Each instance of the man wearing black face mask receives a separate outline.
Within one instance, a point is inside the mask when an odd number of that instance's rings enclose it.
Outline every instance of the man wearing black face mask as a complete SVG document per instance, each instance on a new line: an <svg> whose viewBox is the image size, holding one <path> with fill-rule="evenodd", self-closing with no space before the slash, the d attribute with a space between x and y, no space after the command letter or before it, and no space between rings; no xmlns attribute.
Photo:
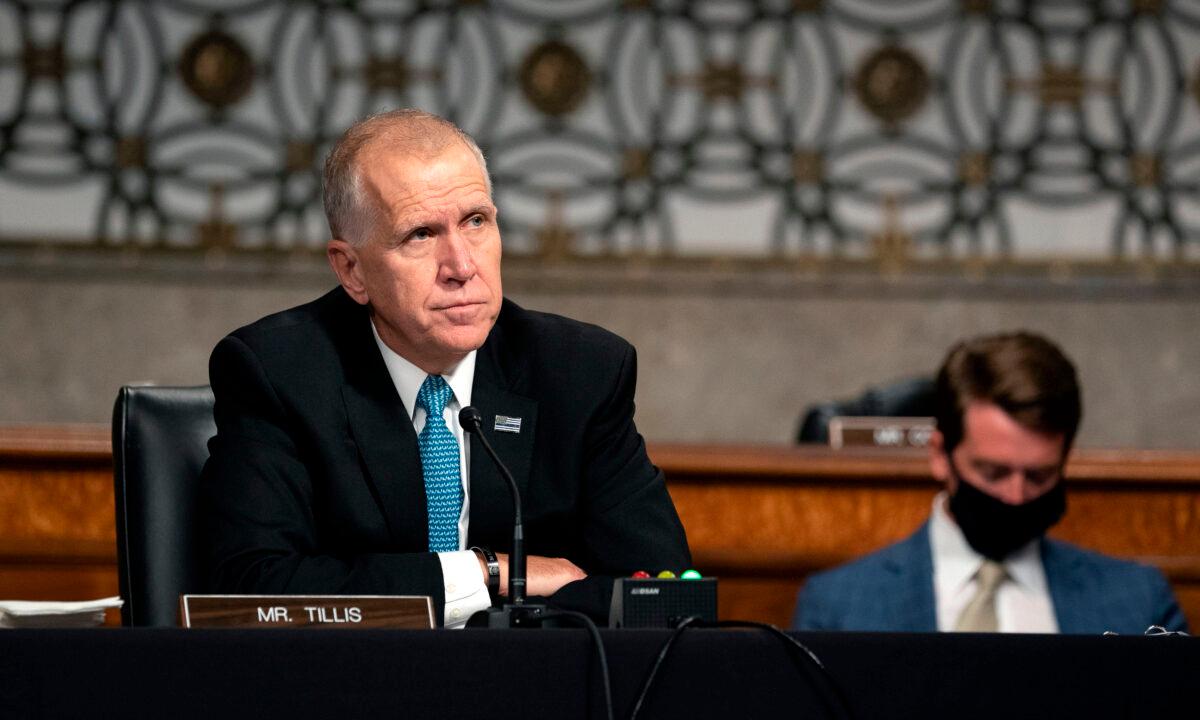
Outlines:
<svg viewBox="0 0 1200 720"><path fill-rule="evenodd" d="M1184 631L1187 624L1164 576L1156 569L1090 552L1043 536L1063 515L1067 504L1062 473L1081 417L1080 394L1074 366L1052 342L1028 332L976 338L953 347L938 373L936 395L936 429L930 441L930 470L947 488L935 498L930 519L911 537L845 566L810 577L799 598L793 626L797 629L824 630L1023 632L1097 634L1106 631L1140 635L1151 624Z"/></svg>

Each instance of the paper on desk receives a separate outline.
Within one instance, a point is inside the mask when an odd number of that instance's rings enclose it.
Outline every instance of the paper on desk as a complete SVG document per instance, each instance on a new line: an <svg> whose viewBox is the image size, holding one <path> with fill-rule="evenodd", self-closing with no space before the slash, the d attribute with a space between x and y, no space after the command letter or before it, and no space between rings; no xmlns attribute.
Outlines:
<svg viewBox="0 0 1200 720"><path fill-rule="evenodd" d="M104 623L106 609L122 607L123 601L119 596L94 600L71 602L47 601L0 600L0 628L47 627L69 628L98 626Z"/></svg>

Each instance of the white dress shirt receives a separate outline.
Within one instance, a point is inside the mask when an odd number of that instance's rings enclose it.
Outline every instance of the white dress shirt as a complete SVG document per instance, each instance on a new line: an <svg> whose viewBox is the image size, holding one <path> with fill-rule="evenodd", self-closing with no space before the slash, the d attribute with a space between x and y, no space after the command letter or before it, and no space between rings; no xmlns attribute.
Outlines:
<svg viewBox="0 0 1200 720"><path fill-rule="evenodd" d="M459 551L437 553L442 567L445 593L444 626L450 628L462 628L473 612L489 607L491 602L477 556L474 552L466 549L470 501L469 462L469 445L464 442L464 432L457 417L461 408L470 405L476 358L476 352L472 351L452 369L441 375L454 393L442 413L459 446L460 468L464 498L458 525ZM419 391L427 376L425 372L396 353L383 342L372 321L371 328L390 376L404 406L411 414L414 429L418 435L424 428L427 413L416 402Z"/></svg>
<svg viewBox="0 0 1200 720"><path fill-rule="evenodd" d="M968 544L961 530L946 511L947 494L943 491L934 499L929 526L932 555L938 631L952 631L959 617L976 592L976 573L985 559ZM1058 633L1058 627L1040 553L1040 537L1028 543L1008 556L1002 563L1008 575L997 590L996 609L999 631L1019 633Z"/></svg>

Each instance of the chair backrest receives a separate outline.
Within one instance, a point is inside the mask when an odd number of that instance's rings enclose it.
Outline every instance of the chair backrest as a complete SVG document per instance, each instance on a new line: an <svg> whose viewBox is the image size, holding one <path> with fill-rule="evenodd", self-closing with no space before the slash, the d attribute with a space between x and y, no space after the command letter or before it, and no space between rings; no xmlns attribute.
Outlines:
<svg viewBox="0 0 1200 720"><path fill-rule="evenodd" d="M798 443L827 443L829 439L829 420L839 416L876 417L922 417L934 415L935 381L931 378L921 377L908 379L881 386L868 388L862 395L851 400L826 402L810 406L806 411L801 422L797 437Z"/></svg>
<svg viewBox="0 0 1200 720"><path fill-rule="evenodd" d="M209 386L189 387L122 386L114 407L113 424L114 481L120 594L124 600L122 620L125 626L174 626L177 622L179 594L200 591L198 561L194 539L197 496L201 471L208 456L207 442L215 433L212 390Z"/></svg>

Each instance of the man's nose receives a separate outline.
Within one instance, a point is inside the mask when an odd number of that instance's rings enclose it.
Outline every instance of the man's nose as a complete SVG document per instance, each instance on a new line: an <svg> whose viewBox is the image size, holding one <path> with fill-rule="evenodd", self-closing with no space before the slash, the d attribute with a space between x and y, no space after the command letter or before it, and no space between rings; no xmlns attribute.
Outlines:
<svg viewBox="0 0 1200 720"><path fill-rule="evenodd" d="M998 497L1008 504L1016 505L1026 502L1032 497L1032 487L1026 478L1024 472L1018 469L1013 469L1000 485Z"/></svg>
<svg viewBox="0 0 1200 720"><path fill-rule="evenodd" d="M471 245L459 230L452 230L446 237L443 244L440 273L443 279L465 282L475 275L475 268Z"/></svg>

